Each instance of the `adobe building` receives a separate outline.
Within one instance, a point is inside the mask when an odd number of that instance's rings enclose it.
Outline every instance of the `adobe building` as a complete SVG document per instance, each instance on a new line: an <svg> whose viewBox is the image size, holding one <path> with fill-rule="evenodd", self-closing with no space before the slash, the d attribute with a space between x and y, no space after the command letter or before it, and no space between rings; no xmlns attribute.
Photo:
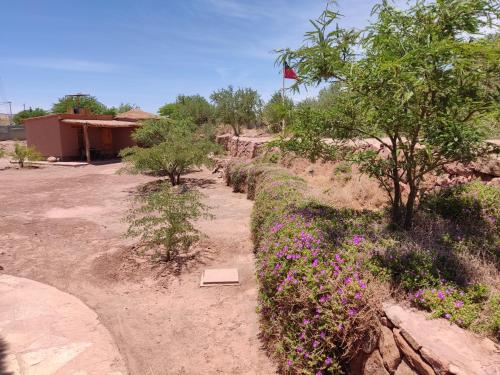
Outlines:
<svg viewBox="0 0 500 375"><path fill-rule="evenodd" d="M136 145L131 136L134 130L140 126L140 121L155 118L156 116L138 109L134 109L116 116L108 115L94 115L83 109L68 111L74 113L56 114L30 118L23 121L25 127L27 144L30 147L34 147L45 157L52 156L64 161L71 160L84 160L88 162L115 157L124 148Z"/></svg>

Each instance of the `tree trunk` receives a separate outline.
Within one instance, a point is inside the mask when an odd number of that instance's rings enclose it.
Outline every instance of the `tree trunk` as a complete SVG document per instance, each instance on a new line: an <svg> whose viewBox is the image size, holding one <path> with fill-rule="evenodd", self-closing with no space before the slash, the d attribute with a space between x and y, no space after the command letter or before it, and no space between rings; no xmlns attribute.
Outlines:
<svg viewBox="0 0 500 375"><path fill-rule="evenodd" d="M417 187L413 185L411 187L410 185L410 190L407 201L406 206L405 218L404 227L405 230L409 230L411 229L413 224L414 208L415 203L417 195Z"/></svg>
<svg viewBox="0 0 500 375"><path fill-rule="evenodd" d="M392 205L391 210L391 217L392 225L396 227L400 227L402 223L401 202L402 202L400 181L399 174L398 163L397 142L396 138L391 138L392 147L391 156L393 160L392 175L393 184L394 188L394 193Z"/></svg>
<svg viewBox="0 0 500 375"><path fill-rule="evenodd" d="M168 175L171 183L173 187L174 186L177 184L176 177L175 173L169 173Z"/></svg>
<svg viewBox="0 0 500 375"><path fill-rule="evenodd" d="M177 185L181 183L180 182L181 175L179 172L176 177L176 183Z"/></svg>

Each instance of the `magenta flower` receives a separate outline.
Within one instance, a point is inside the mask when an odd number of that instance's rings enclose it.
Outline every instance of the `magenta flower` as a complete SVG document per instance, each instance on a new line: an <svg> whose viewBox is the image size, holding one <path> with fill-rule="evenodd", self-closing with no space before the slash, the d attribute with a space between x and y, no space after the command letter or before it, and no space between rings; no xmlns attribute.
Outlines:
<svg viewBox="0 0 500 375"><path fill-rule="evenodd" d="M332 358L328 357L327 357L325 361L325 365L329 366L329 364L330 366L333 362Z"/></svg>
<svg viewBox="0 0 500 375"><path fill-rule="evenodd" d="M292 366L293 362L292 360L288 359L287 364L289 365L287 366Z"/></svg>
<svg viewBox="0 0 500 375"><path fill-rule="evenodd" d="M314 259L312 263L312 267L317 267L318 265L318 259Z"/></svg>
<svg viewBox="0 0 500 375"><path fill-rule="evenodd" d="M317 348L319 345L320 344L319 341L315 340L313 343L313 348Z"/></svg>
<svg viewBox="0 0 500 375"><path fill-rule="evenodd" d="M464 302L459 300L458 300L454 302L454 306L457 308L459 308L463 306Z"/></svg>
<svg viewBox="0 0 500 375"><path fill-rule="evenodd" d="M364 242L364 237L359 235L355 235L353 238L353 242L356 246L360 244L363 240Z"/></svg>
<svg viewBox="0 0 500 375"><path fill-rule="evenodd" d="M437 292L437 295L439 299L443 300L445 297L444 293L440 290L440 291Z"/></svg>
<svg viewBox="0 0 500 375"><path fill-rule="evenodd" d="M357 292L354 297L355 299L360 300L362 298L362 294L361 292Z"/></svg>
<svg viewBox="0 0 500 375"><path fill-rule="evenodd" d="M303 325L308 325L310 322L310 320L308 319L304 319L303 321Z"/></svg>
<svg viewBox="0 0 500 375"><path fill-rule="evenodd" d="M350 317L354 317L352 316L356 315L357 311L355 309L351 308L349 309L348 310L348 314Z"/></svg>

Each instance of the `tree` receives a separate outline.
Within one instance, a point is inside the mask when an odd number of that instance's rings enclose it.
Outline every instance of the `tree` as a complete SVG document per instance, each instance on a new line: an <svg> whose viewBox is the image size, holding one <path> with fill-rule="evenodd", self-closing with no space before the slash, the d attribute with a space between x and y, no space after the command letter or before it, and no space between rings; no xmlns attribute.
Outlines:
<svg viewBox="0 0 500 375"><path fill-rule="evenodd" d="M138 108L138 106L134 104L126 103L119 103L121 104L117 107L110 107L106 109L103 113L104 114L110 114L114 116L131 110L134 109Z"/></svg>
<svg viewBox="0 0 500 375"><path fill-rule="evenodd" d="M19 143L16 143L14 149L10 154L11 157L18 162L20 168L24 168L26 160L33 161L42 160L43 158L41 154L33 147L28 147L23 145Z"/></svg>
<svg viewBox="0 0 500 375"><path fill-rule="evenodd" d="M211 94L210 98L215 106L215 114L219 123L231 125L235 136L241 135L241 126L255 124L260 116L262 105L262 101L257 91L250 88L240 88L235 91L231 85L227 88L218 90Z"/></svg>
<svg viewBox="0 0 500 375"><path fill-rule="evenodd" d="M195 125L188 121L161 119L155 119L144 122L142 127L137 130L133 136L140 146L123 149L120 154L128 165L130 171L134 173L143 172L151 172L161 176L168 176L173 186L179 184L181 175L187 172L190 168L202 166L211 162L209 154L218 150L218 146L212 142L202 137L196 130Z"/></svg>
<svg viewBox="0 0 500 375"><path fill-rule="evenodd" d="M183 95L179 95L176 99L175 103L168 103L161 107L159 110L160 115L174 119L190 119L197 125L201 125L210 122L213 116L213 108L205 98L199 95L193 95L189 96Z"/></svg>
<svg viewBox="0 0 500 375"><path fill-rule="evenodd" d="M23 124L23 120L34 117L43 116L48 114L49 113L45 110L37 107L37 108L32 109L32 108L18 112L17 114L13 116L13 123L19 125Z"/></svg>
<svg viewBox="0 0 500 375"><path fill-rule="evenodd" d="M66 96L61 98L54 104L53 103L52 110L53 113L66 113L69 108L77 107L81 108L85 108L89 110L94 114L106 114L109 110L104 104L98 101L96 97L92 96L75 98L75 97Z"/></svg>
<svg viewBox="0 0 500 375"><path fill-rule="evenodd" d="M301 80L298 84L310 85L325 81L335 82L342 93L338 102L319 115L313 110L303 114L295 129L295 136L289 145L308 153L311 149L317 154L331 155L339 147L326 145L322 137L347 139L375 138L389 155L374 150L354 153L350 156L361 165L361 170L377 178L390 198L393 224L409 229L412 225L415 203L421 191L421 185L430 172L438 172L445 164L456 161L468 162L483 151L481 119L499 110L498 62L499 46L479 33L485 26L494 27L492 20L498 17L498 8L494 0L467 0L463 1L441 0L434 2L422 0L401 11L384 0L373 9L375 20L364 32L332 27L339 14L328 9L313 23L315 30L306 34L307 43L296 50L281 50L278 63L289 61L298 70ZM305 129L307 115L313 116L315 121L314 129ZM401 185L406 185L408 195L404 196Z"/></svg>
<svg viewBox="0 0 500 375"><path fill-rule="evenodd" d="M276 133L282 130L283 122L286 124L290 124L291 122L294 105L293 101L287 97L283 101L282 93L278 91L273 94L271 98L266 104L263 109L263 118L270 132Z"/></svg>
<svg viewBox="0 0 500 375"><path fill-rule="evenodd" d="M192 222L202 217L208 216L207 208L201 201L201 194L193 190L179 189L171 187L166 183L162 183L158 190L149 194L139 195L135 201L135 206L128 213L126 220L130 224L127 233L127 237L140 237L142 244L147 248L155 249L155 258L167 262L171 260L181 252L185 252L200 239L200 233L194 226Z"/></svg>

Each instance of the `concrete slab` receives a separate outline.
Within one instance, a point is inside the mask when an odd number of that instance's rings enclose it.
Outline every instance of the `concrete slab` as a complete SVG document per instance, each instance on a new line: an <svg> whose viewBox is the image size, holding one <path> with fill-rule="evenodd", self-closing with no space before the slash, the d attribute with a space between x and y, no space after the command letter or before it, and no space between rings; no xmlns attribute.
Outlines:
<svg viewBox="0 0 500 375"><path fill-rule="evenodd" d="M205 286L235 285L239 285L239 279L238 270L235 268L229 268L225 269L208 269L203 271L201 278L200 286L204 287Z"/></svg>
<svg viewBox="0 0 500 375"><path fill-rule="evenodd" d="M109 333L99 321L96 314L77 298L47 285L27 279L0 274L0 290L2 294L0 301L0 340L7 346L6 359L7 373L14 375L54 375L75 374L98 375L123 375L127 373L121 357Z"/></svg>

